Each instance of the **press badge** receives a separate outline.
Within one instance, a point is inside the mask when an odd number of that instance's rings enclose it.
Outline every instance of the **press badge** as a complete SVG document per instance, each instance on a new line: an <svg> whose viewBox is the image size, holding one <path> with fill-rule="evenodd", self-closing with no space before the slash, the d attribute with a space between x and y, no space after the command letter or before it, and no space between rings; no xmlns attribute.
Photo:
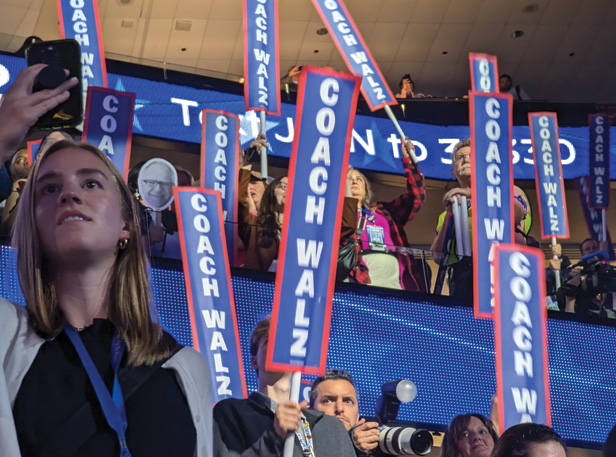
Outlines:
<svg viewBox="0 0 616 457"><path fill-rule="evenodd" d="M380 251L385 251L384 232L383 228L379 226L367 226L367 234L368 234L370 249Z"/></svg>

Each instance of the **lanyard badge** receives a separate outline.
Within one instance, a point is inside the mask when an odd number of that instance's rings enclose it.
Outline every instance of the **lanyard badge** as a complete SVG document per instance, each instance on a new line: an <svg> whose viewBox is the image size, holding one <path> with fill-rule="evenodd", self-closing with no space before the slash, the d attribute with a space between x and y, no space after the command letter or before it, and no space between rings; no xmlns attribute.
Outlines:
<svg viewBox="0 0 616 457"><path fill-rule="evenodd" d="M119 383L118 374L119 365L126 347L124 340L118 337L117 331L113 338L111 350L112 366L114 372L113 397L110 394L102 378L77 332L71 326L66 326L64 330L75 349L94 388L95 392L103 411L105 417L110 427L116 432L121 450L120 457L131 457L130 451L128 450L125 433L127 428L127 421L125 407L121 387Z"/></svg>
<svg viewBox="0 0 616 457"><path fill-rule="evenodd" d="M296 435L300 443L302 450L303 457L315 457L313 447L311 430L308 421L302 417L301 419L302 425L301 429L296 430Z"/></svg>

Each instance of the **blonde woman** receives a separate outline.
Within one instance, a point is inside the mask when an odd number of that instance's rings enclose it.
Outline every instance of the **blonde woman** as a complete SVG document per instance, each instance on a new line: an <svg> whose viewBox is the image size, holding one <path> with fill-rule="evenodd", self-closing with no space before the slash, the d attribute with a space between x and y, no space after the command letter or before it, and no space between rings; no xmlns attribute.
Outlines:
<svg viewBox="0 0 616 457"><path fill-rule="evenodd" d="M192 349L182 347L163 331L155 316L134 200L118 171L101 151L90 145L59 141L38 157L24 189L15 224L13 242L17 250L18 273L26 307L16 306L0 298L0 358L3 368L0 372L0 454L15 456L46 455L131 456L211 456L211 400L208 368L204 358ZM36 72L26 69L8 92L10 104L0 106L0 151L9 150L13 140L1 123L18 112L30 114L22 117L21 132L36 120L37 95L31 92Z"/></svg>

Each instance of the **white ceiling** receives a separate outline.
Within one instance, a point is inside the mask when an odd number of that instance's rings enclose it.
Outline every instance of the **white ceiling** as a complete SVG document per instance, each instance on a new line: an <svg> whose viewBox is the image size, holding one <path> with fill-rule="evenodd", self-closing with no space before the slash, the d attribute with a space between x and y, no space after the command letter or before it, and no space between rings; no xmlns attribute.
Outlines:
<svg viewBox="0 0 616 457"><path fill-rule="evenodd" d="M411 73L418 91L436 96L462 96L469 87L468 52L482 52L497 55L500 72L510 74L533 98L554 101L616 103L616 0L347 0L346 4L373 55L395 93L401 74ZM99 0L104 47L109 57L127 56L241 76L243 71L242 0ZM283 74L291 65L307 63L344 69L344 64L329 35L319 36L315 31L323 25L310 0L279 0L280 67ZM37 35L45 39L59 39L56 0L0 0L0 32L19 37L8 41L7 50L16 50L21 44L22 37ZM189 21L190 31L176 30L177 21ZM526 5L537 5L537 11L530 14L522 12ZM512 38L511 33L517 30L525 32L522 38Z"/></svg>

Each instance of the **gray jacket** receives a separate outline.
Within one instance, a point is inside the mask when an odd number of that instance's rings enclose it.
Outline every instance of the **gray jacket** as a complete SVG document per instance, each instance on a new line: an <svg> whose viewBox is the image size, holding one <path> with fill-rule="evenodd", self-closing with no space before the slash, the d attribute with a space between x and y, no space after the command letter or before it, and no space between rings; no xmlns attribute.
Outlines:
<svg viewBox="0 0 616 457"><path fill-rule="evenodd" d="M274 416L272 400L257 392L252 394L246 399L226 399L217 403L214 410L216 433L215 449L217 457L271 457L282 456L284 445L284 440L278 436L274 429ZM308 421L312 430L315 457L355 457L354 447L348 433L342 423L336 418L326 415L320 411L310 410L305 410L304 415ZM295 438L293 457L303 457L302 450L299 441Z"/></svg>
<svg viewBox="0 0 616 457"><path fill-rule="evenodd" d="M19 456L20 452L12 412L13 406L22 381L45 340L38 336L27 324L27 314L24 307L16 305L0 298L0 361L2 368L0 372L0 456ZM209 367L204 357L192 348L183 348L164 364L163 368L173 370L186 397L197 433L196 457L213 457L212 445L212 406Z"/></svg>

